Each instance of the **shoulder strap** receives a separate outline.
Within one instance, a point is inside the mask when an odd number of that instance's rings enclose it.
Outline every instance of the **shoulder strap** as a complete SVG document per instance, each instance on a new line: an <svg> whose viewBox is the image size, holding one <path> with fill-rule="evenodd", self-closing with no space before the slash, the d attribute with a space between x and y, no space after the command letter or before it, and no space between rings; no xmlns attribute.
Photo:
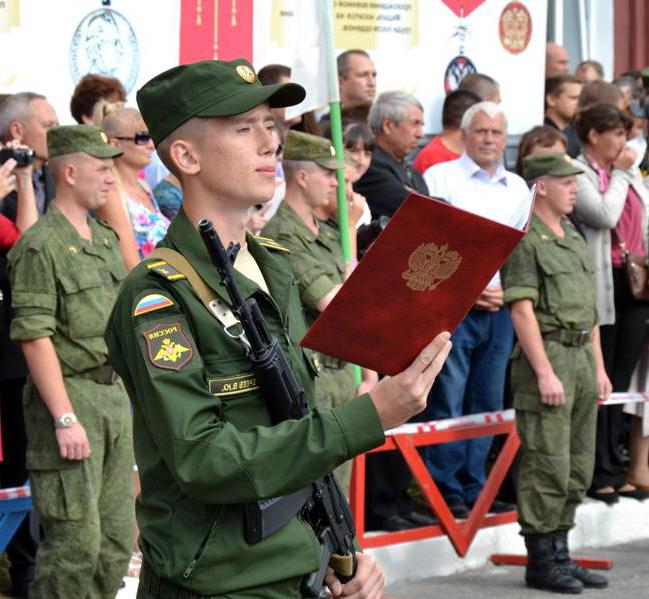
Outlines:
<svg viewBox="0 0 649 599"><path fill-rule="evenodd" d="M223 326L227 334L234 338L239 338L247 346L247 341L243 332L243 328L229 306L222 301L203 280L186 258L176 251L169 248L158 248L146 257L165 261L180 273L185 276L192 289L207 309Z"/></svg>

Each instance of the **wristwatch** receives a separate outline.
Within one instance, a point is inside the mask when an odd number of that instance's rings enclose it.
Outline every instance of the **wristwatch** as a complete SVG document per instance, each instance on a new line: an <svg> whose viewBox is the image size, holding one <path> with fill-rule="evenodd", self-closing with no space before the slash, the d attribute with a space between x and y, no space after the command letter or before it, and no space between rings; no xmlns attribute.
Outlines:
<svg viewBox="0 0 649 599"><path fill-rule="evenodd" d="M63 413L60 418L55 421L55 428L58 429L70 428L74 424L78 422L77 416L73 413Z"/></svg>

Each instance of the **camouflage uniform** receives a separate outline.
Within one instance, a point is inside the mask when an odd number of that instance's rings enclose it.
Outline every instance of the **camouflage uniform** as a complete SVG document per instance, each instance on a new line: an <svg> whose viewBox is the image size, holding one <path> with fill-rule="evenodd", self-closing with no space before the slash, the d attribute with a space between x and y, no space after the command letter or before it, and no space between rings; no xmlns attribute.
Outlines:
<svg viewBox="0 0 649 599"><path fill-rule="evenodd" d="M344 282L346 268L340 245L339 232L330 222L319 221L319 231L317 236L306 226L290 206L283 202L276 213L263 230L263 234L277 241L292 251L288 256L294 271L304 309L307 326L311 325L320 313L315 304L325 296L336 286ZM355 396L356 386L352 365L335 358L318 353L317 357L320 366L319 375L316 381L316 403L320 408L331 409ZM351 461L337 468L336 474L348 495L351 473Z"/></svg>
<svg viewBox="0 0 649 599"><path fill-rule="evenodd" d="M590 334L596 321L594 265L585 242L568 221L564 221L564 238L558 237L534 214L529 232L513 253L503 270L503 287L507 304L524 299L531 299L544 341L545 351L556 375L563 384L566 403L559 407L550 407L541 403L536 374L517 343L513 353L511 375L518 432L522 442L523 456L518 477L518 515L523 534L548 533L573 527L576 508L582 500L593 473L598 392L593 352Z"/></svg>
<svg viewBox="0 0 649 599"><path fill-rule="evenodd" d="M19 342L48 337L52 340L63 373L66 390L79 421L86 430L91 450L90 458L80 461L61 458L51 415L30 379L24 393L25 424L28 439L27 458L33 501L44 528L44 540L39 547L31 596L38 598L113 598L118 589L130 556L132 515L131 478L133 462L131 420L128 398L121 382L117 381L107 365L107 350L102 335L113 303L125 272L116 234L109 226L91 218L92 241L83 240L64 215L52 203L46 215L28 230L9 254L15 315L11 329L12 340Z"/></svg>

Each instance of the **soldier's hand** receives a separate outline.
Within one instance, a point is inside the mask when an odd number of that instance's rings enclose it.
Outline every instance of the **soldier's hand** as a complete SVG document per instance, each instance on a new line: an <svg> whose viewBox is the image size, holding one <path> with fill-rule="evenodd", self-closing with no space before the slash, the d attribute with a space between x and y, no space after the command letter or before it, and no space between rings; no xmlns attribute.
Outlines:
<svg viewBox="0 0 649 599"><path fill-rule="evenodd" d="M348 599L381 599L383 596L383 591L385 584L385 577L383 571L374 558L366 554L357 553L357 569L356 574L352 580L343 584L336 578L332 571L326 576L325 583L334 597L342 597Z"/></svg>
<svg viewBox="0 0 649 599"><path fill-rule="evenodd" d="M552 372L538 378L538 385L541 396L541 402L545 405L556 407L558 407L565 404L565 397L563 384L557 376Z"/></svg>
<svg viewBox="0 0 649 599"><path fill-rule="evenodd" d="M428 394L448 355L451 348L450 333L445 332L440 334L428 345L423 349L411 365L402 372L392 377L386 377L379 381L369 393L385 431L401 424L420 412L425 408Z"/></svg>
<svg viewBox="0 0 649 599"><path fill-rule="evenodd" d="M74 460L82 460L88 458L91 452L86 432L81 424L78 422L67 428L56 429L55 432L59 447L61 457L65 459Z"/></svg>

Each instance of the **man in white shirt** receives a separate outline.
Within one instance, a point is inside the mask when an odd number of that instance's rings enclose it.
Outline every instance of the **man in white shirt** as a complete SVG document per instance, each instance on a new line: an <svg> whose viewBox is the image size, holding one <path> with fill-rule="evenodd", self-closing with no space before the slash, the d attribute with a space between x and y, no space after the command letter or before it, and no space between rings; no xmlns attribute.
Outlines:
<svg viewBox="0 0 649 599"><path fill-rule="evenodd" d="M471 310L452 335L453 347L445 365L431 391L425 418L440 419L475 413L495 411L502 408L505 374L513 342L513 329L509 312L503 304L503 292L497 272ZM458 160L433 165L423 174L431 196L440 198L457 207L507 225L522 228L528 218L530 192L523 178L505 170L502 160L507 140L506 119L500 106L492 102L481 102L470 107L463 116L461 127L464 133L465 151ZM471 440L430 446L423 452L427 465L453 513L458 517L466 517L468 510L476 501L485 482L485 464L491 443L491 436ZM514 508L511 504L495 501L490 511L507 511Z"/></svg>

